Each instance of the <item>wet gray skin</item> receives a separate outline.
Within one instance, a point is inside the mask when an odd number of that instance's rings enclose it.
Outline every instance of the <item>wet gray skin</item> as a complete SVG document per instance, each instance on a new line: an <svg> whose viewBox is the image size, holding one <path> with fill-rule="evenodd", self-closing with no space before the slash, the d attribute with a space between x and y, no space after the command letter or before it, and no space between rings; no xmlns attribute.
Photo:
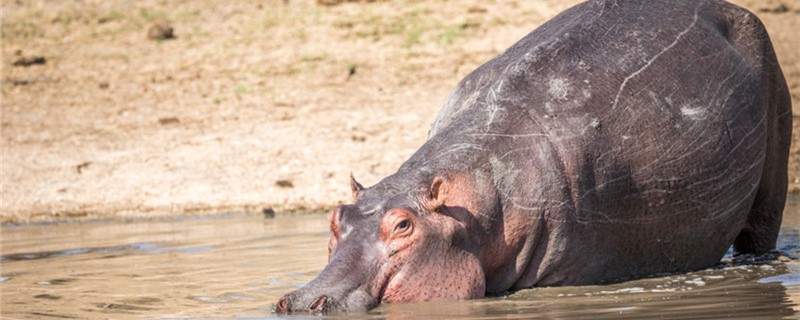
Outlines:
<svg viewBox="0 0 800 320"><path fill-rule="evenodd" d="M282 298L277 305L277 309L282 311L295 310L308 310L312 312L329 312L338 310L359 311L365 311L378 305L379 301L369 294L371 283L365 280L375 278L377 271L377 234L372 231L377 229L379 221L377 215L367 216L355 212L356 208L351 205L337 208L334 214L339 216L347 222L342 224L345 232L351 233L335 252L330 248L329 262L322 272L325 276L316 278L302 289L291 293Z"/></svg>
<svg viewBox="0 0 800 320"><path fill-rule="evenodd" d="M278 300L277 311L362 311L383 303L470 299L524 288L605 283L663 273L687 272L715 265L732 244L737 253L765 253L775 248L787 187L787 161L791 136L791 98L766 31L754 14L726 2L713 0L596 0L577 5L544 24L496 58L476 69L458 84L434 121L428 141L393 174L368 189L351 180L355 203L340 207L331 214L331 254L329 264L312 283Z"/></svg>

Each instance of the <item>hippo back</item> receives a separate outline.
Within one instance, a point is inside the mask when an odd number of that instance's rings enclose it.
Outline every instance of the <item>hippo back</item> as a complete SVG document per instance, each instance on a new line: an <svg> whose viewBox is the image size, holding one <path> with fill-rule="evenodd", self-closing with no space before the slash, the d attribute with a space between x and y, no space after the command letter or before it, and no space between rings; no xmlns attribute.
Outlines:
<svg viewBox="0 0 800 320"><path fill-rule="evenodd" d="M501 55L477 69L458 84L433 123L429 140L468 122L478 127L470 130L496 136L501 132L520 137L528 133L523 143L534 147L509 156L509 150L492 138L494 155L486 157L520 163L541 157L539 148L552 148L555 155L550 163L535 163L531 166L552 167L549 174L537 174L539 181L529 181L503 192L506 210L526 211L542 201L538 185L562 186L567 199L548 199L560 204L562 210L548 210L548 220L561 222L557 227L572 236L561 245L563 251L600 256L593 260L610 268L597 268L590 274L575 266L575 277L556 280L577 284L641 273L686 270L717 262L736 236L743 225L758 193L767 154L768 126L778 117L785 117L786 110L770 110L772 92L785 93L785 86L767 34L757 18L745 10L722 1L608 1L585 2L568 10L532 32ZM631 257L652 261L653 267L643 271ZM699 259L682 259L689 251ZM502 163L491 168L508 168Z"/></svg>

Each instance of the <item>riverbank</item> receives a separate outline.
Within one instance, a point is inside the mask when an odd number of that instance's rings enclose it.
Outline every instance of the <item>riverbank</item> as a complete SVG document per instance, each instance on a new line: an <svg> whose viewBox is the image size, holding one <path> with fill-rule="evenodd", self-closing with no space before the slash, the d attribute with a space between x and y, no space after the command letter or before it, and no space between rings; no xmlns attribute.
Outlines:
<svg viewBox="0 0 800 320"><path fill-rule="evenodd" d="M348 178L351 172L367 187L392 172L424 142L430 124L452 87L470 71L495 56L542 23L578 1L535 1L490 3L474 0L443 4L439 1L242 1L219 6L211 1L172 2L111 0L78 2L10 1L2 3L2 208L0 222L19 222L240 212L246 213L324 210L350 200ZM794 100L794 130L789 173L792 192L800 192L800 37L800 2L736 0L760 17L769 30Z"/></svg>

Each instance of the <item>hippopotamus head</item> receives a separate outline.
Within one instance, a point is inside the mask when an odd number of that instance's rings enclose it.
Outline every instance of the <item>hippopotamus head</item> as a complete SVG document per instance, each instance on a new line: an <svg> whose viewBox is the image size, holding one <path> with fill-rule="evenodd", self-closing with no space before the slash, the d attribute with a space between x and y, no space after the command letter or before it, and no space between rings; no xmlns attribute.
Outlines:
<svg viewBox="0 0 800 320"><path fill-rule="evenodd" d="M351 187L355 203L351 205L340 205L328 214L332 236L329 242L329 262L318 277L302 288L280 298L276 306L277 312L308 311L316 313L344 311L366 311L382 303L393 303L455 299L466 299L483 297L485 293L484 275L467 235L466 225L442 208L449 185L442 177L427 178L416 187L405 184L401 186L383 182L367 190L351 177Z"/></svg>

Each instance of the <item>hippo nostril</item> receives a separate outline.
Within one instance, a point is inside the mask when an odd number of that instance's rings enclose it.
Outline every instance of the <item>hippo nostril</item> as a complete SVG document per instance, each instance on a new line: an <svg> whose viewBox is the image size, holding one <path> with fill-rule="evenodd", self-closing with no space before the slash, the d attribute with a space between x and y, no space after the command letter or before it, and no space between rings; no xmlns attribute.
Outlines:
<svg viewBox="0 0 800 320"><path fill-rule="evenodd" d="M327 302L328 298L329 297L322 295L324 296L319 297L309 308L310 311L315 312L319 312L323 311L325 303Z"/></svg>
<svg viewBox="0 0 800 320"><path fill-rule="evenodd" d="M288 310L287 302L285 297L281 297L278 302L276 308L278 312L287 312Z"/></svg>

